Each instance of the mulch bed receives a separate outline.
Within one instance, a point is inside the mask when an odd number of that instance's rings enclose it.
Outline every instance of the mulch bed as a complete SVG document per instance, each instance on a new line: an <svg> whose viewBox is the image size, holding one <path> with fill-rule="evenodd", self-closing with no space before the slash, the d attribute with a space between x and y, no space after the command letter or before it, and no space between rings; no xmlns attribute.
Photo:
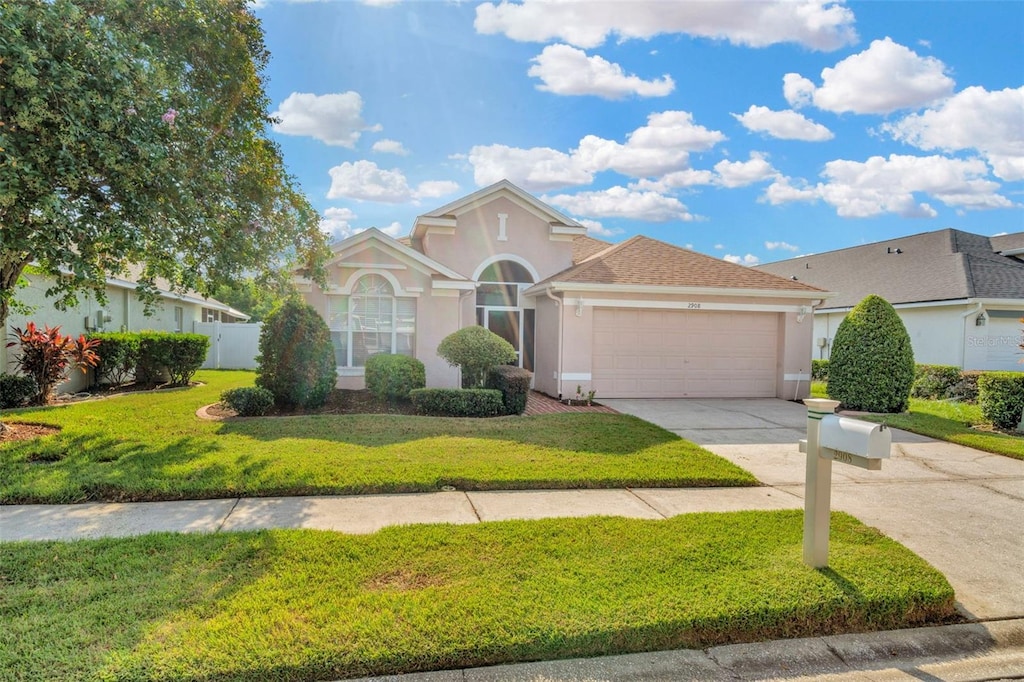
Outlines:
<svg viewBox="0 0 1024 682"><path fill-rule="evenodd" d="M30 440L36 438L56 434L61 430L57 427L38 424L24 423L5 423L6 428L0 432L0 442L8 442Z"/></svg>

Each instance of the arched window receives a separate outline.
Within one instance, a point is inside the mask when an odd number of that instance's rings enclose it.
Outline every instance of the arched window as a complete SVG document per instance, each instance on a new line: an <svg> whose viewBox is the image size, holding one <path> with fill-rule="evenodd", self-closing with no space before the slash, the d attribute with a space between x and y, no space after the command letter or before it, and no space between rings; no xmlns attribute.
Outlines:
<svg viewBox="0 0 1024 682"><path fill-rule="evenodd" d="M328 296L328 324L335 350L336 362L339 367L363 367L367 358L377 353L398 354L413 356L414 346L416 302L414 298L396 298L391 284L382 275L368 274L357 280L349 296Z"/></svg>
<svg viewBox="0 0 1024 682"><path fill-rule="evenodd" d="M480 272L476 297L477 323L510 342L518 355L517 365L533 371L535 313L533 308L524 308L521 292L535 282L529 269L520 263L510 260L500 260L489 265Z"/></svg>

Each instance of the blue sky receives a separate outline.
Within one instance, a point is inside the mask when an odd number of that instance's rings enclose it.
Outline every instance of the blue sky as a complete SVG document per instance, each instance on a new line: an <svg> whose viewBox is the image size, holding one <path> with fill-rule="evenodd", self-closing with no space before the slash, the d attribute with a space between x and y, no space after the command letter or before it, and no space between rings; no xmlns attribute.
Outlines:
<svg viewBox="0 0 1024 682"><path fill-rule="evenodd" d="M645 0L590 2L305 1L263 0L255 5L272 57L267 72L271 110L280 120L273 131L289 168L324 218L323 228L338 239L374 225L397 237L408 233L415 217L505 177L588 226L593 236L615 242L641 234L748 265L949 227L990 235L1024 230L1024 2L678 2Z"/></svg>

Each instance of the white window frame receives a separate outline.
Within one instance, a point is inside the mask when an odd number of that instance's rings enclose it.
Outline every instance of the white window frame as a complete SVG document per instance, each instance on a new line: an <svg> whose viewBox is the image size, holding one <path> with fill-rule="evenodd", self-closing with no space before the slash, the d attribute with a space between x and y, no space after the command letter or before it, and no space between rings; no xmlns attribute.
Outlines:
<svg viewBox="0 0 1024 682"><path fill-rule="evenodd" d="M392 354L405 354L415 358L416 313L415 298L395 295L395 287L388 277L378 273L365 273L351 284L350 294L328 294L326 302L325 318L332 334L343 334L345 343L345 364L336 366L338 373L344 375L362 375L366 369L364 365L354 366L355 334L368 333L383 335L388 331L377 329L371 332L362 328L361 316L353 304L354 299L371 297L377 299L380 306L386 301L391 309L385 317L390 318L390 344L383 351ZM377 287L386 286L388 293L374 295L360 291L360 283L372 277L378 278ZM345 301L344 320L338 323L333 304L340 301ZM408 353L399 351L399 337L404 334L408 336ZM398 318L401 314L409 315L411 307L411 317Z"/></svg>

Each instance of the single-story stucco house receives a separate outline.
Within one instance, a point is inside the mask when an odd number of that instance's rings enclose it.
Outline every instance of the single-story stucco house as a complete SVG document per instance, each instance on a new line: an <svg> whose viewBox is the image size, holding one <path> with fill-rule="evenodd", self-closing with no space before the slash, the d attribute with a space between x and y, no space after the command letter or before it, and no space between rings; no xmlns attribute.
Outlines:
<svg viewBox="0 0 1024 682"><path fill-rule="evenodd" d="M480 324L508 340L518 352L518 365L534 372L535 389L556 397L594 390L598 397L804 397L808 391L812 339L811 310L828 294L812 285L730 263L640 235L615 245L588 237L585 227L504 180L418 217L408 238L398 241L373 228L334 244L325 289L306 279L296 279L304 296L326 319L334 342L340 388L362 388L365 358L380 351L414 356L425 364L428 387L458 387L458 372L435 354L441 339L464 326Z"/></svg>
<svg viewBox="0 0 1024 682"><path fill-rule="evenodd" d="M1024 353L1021 349L1024 305L1024 232L988 237L950 228L762 265L757 269L833 291L835 295L814 312L815 358L828 359L837 327L852 307L869 294L875 294L892 303L911 336L916 363L953 365L969 370L1024 370Z"/></svg>

